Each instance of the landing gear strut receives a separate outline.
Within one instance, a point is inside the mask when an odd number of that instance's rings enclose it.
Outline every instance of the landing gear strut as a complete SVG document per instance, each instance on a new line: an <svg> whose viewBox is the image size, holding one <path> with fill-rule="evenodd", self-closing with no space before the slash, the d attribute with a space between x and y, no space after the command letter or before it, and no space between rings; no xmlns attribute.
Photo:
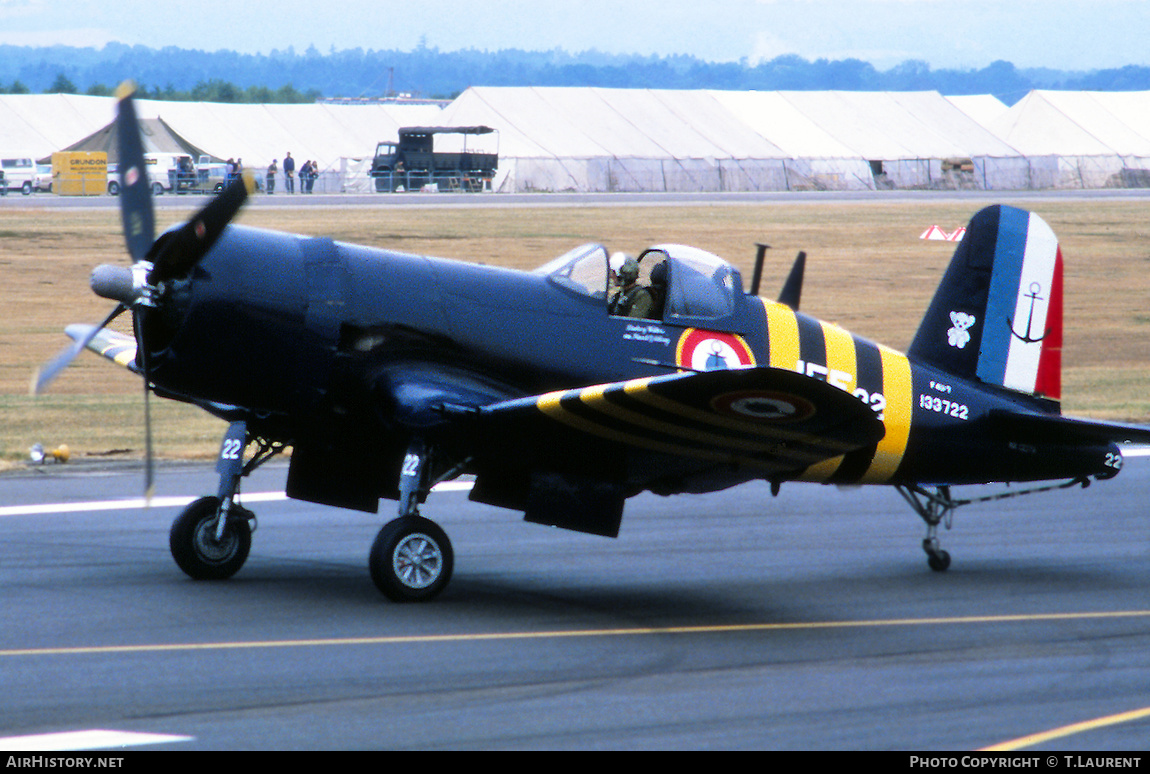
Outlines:
<svg viewBox="0 0 1150 774"><path fill-rule="evenodd" d="M418 506L430 492L430 451L419 440L412 444L403 462L399 485L399 516L382 528L374 543L369 556L369 567L373 581L384 595L396 602L424 601L434 598L445 588L453 573L453 550L447 535L437 524L419 515Z"/></svg>
<svg viewBox="0 0 1150 774"><path fill-rule="evenodd" d="M221 580L231 577L243 566L249 554L252 534L256 527L255 514L235 502L240 480L283 449L285 445L265 442L256 438L261 450L245 465L244 452L250 440L245 422L233 422L229 428L222 443L217 465L220 482L217 496L200 498L189 505L175 520L170 531L170 549L178 567L195 580Z"/></svg>
<svg viewBox="0 0 1150 774"><path fill-rule="evenodd" d="M944 572L949 568L951 561L949 553L941 548L937 535L938 525L944 522L947 529L951 528L953 513L959 503L951 498L949 487L943 486L938 487L932 492L918 486L897 486L897 490L927 524L927 535L922 544L924 552L927 554L929 567L936 572Z"/></svg>

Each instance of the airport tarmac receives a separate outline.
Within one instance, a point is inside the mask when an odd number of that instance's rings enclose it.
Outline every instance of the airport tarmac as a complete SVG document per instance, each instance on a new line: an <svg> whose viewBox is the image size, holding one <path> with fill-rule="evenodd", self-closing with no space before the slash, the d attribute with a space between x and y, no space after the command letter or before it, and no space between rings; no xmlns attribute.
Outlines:
<svg viewBox="0 0 1150 774"><path fill-rule="evenodd" d="M948 573L931 573L919 545L926 529L893 489L785 485L775 498L764 483L701 496L641 496L629 501L620 538L611 540L525 524L516 513L471 503L463 486L435 492L423 508L454 540L457 572L446 592L431 604L395 605L372 586L365 564L371 541L395 504L384 500L377 516L283 499L284 464L269 463L244 484L259 525L247 565L229 582L193 582L176 568L168 552L168 528L183 502L216 489L212 463L161 465L151 508L141 501L142 473L135 463L44 465L0 474L0 749L140 748L165 750L402 749L742 749L961 751L1007 744L1031 754L1056 750L1144 750L1150 735L1150 458L1133 456L1111 482L963 507L940 537L954 560ZM982 495L982 488L964 487L958 496Z"/></svg>

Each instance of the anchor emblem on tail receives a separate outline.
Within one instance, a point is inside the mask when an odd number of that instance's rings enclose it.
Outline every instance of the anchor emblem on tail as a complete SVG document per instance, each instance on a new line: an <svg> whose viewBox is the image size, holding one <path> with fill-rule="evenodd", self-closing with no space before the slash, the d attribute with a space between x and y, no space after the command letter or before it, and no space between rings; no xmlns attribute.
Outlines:
<svg viewBox="0 0 1150 774"><path fill-rule="evenodd" d="M1030 304L1027 325L1024 335L1019 333L1014 329L1014 323L1013 318L1006 318L1012 335L1025 343L1036 343L1042 341L1050 332L1048 328L1041 336L1036 337L1032 337L1031 332L1032 331L1035 308L1035 302L1045 300L1039 295L1042 290L1041 284L1037 282L1032 282L1029 289L1031 291L1025 297L1030 299Z"/></svg>

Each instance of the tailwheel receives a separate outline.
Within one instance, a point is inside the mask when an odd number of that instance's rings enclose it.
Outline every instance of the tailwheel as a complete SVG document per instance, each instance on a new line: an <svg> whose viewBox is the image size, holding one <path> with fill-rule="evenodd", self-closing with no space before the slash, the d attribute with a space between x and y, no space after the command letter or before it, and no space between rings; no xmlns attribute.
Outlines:
<svg viewBox="0 0 1150 774"><path fill-rule="evenodd" d="M453 570L453 550L445 532L434 522L416 515L406 515L391 521L382 528L373 545L369 559L369 567L373 581L383 594L395 602L425 601L434 598L447 586Z"/></svg>
<svg viewBox="0 0 1150 774"><path fill-rule="evenodd" d="M177 565L190 577L197 580L221 580L231 577L243 566L249 554L251 543L251 521L255 516L249 511L233 503L226 514L220 514L221 499L217 497L203 497L190 504L174 521L170 534L170 548Z"/></svg>
<svg viewBox="0 0 1150 774"><path fill-rule="evenodd" d="M928 538L924 540L924 550L928 556L928 565L934 572L945 572L949 567L951 563L951 558L948 552L938 547L938 541Z"/></svg>

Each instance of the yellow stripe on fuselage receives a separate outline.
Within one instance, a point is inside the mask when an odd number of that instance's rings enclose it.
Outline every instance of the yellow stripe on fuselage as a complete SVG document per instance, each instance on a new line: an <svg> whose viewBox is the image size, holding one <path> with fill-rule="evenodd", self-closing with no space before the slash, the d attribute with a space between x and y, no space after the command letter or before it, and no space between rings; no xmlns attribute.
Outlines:
<svg viewBox="0 0 1150 774"><path fill-rule="evenodd" d="M771 367L795 371L800 357L800 346L797 319L795 313L790 307L762 299L766 313L768 332L769 362Z"/></svg>
<svg viewBox="0 0 1150 774"><path fill-rule="evenodd" d="M823 333L828 371L827 379L830 384L853 394L858 382L855 342L850 333L837 326L819 321ZM845 457L841 455L829 459L812 466L803 473L802 480L811 481L827 481L837 472Z"/></svg>
<svg viewBox="0 0 1150 774"><path fill-rule="evenodd" d="M859 483L885 483L895 474L904 456L910 432L912 409L912 385L910 364L906 356L887 347L866 343L866 347L877 346L882 364L882 393L885 400L883 415L886 433L878 445L874 457ZM763 299L768 331L769 361L772 367L803 372L810 376L816 375L801 349L796 313L785 305ZM826 362L815 365L826 367L828 382L853 394L859 384L857 340L845 329L817 320L822 329L825 346ZM844 460L841 455L811 466L800 477L803 481L825 482L832 478Z"/></svg>
<svg viewBox="0 0 1150 774"><path fill-rule="evenodd" d="M879 345L883 368L883 386L886 402L884 413L885 436L880 441L871 464L859 483L885 483L895 474L905 454L910 433L913 405L913 392L910 362L905 355L887 347Z"/></svg>

